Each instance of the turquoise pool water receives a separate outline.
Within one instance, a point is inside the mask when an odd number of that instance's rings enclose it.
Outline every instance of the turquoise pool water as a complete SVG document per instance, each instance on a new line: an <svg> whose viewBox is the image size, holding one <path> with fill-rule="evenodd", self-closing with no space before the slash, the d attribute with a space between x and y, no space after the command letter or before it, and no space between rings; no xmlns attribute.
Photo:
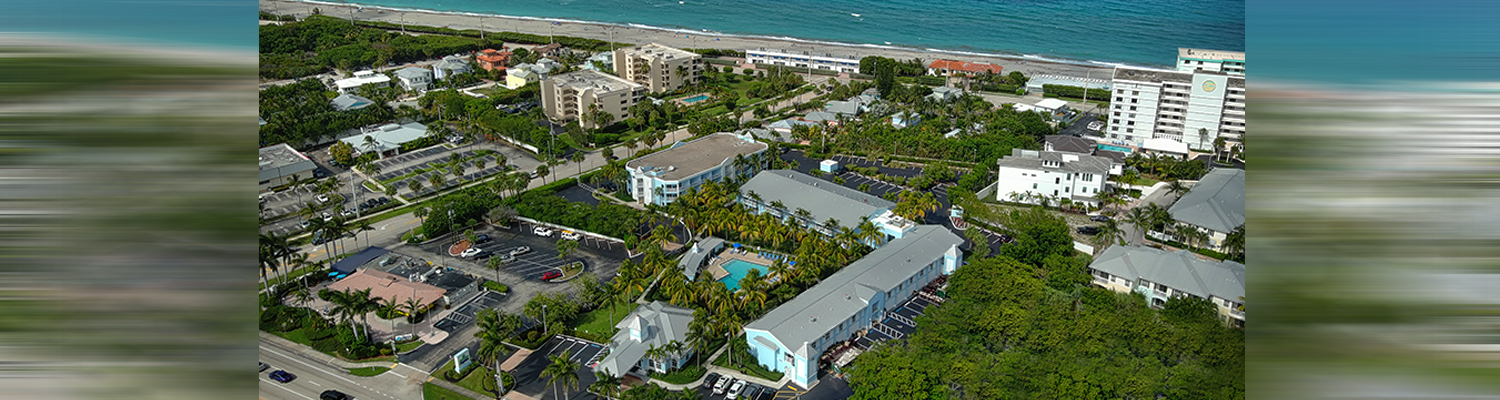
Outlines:
<svg viewBox="0 0 1500 400"><path fill-rule="evenodd" d="M705 95L699 95L688 98L681 100L686 103L690 104L707 99L709 95L703 94Z"/></svg>
<svg viewBox="0 0 1500 400"><path fill-rule="evenodd" d="M741 260L728 260L722 267L730 274L717 281L725 283L731 293L739 289L738 282L747 275L750 270L755 270L760 271L763 277L767 268L766 266Z"/></svg>
<svg viewBox="0 0 1500 400"><path fill-rule="evenodd" d="M1127 154L1132 152L1132 150L1128 148L1118 146L1103 144L1099 144L1098 148L1102 150L1114 151L1118 152L1127 153Z"/></svg>

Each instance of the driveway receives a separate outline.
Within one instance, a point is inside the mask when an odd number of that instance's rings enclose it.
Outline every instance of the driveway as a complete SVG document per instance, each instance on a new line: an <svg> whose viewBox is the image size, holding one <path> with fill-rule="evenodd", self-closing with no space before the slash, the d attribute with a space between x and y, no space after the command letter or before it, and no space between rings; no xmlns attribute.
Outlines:
<svg viewBox="0 0 1500 400"><path fill-rule="evenodd" d="M510 372L516 377L516 391L536 399L545 400L566 398L575 399L597 399L598 397L587 392L586 388L596 382L590 364L597 361L605 346L601 344L568 337L556 336L542 345L538 351L532 353ZM575 372L578 376L578 385L576 390L571 390L563 397L555 396L554 392L561 393L564 389L555 389L547 385L547 379L539 375L550 363L549 356L561 356L564 352L568 353L569 359L579 364L580 368Z"/></svg>

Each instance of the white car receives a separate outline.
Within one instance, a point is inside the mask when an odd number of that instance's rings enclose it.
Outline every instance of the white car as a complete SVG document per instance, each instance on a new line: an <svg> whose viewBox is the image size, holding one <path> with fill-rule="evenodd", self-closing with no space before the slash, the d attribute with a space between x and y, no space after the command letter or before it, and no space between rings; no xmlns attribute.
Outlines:
<svg viewBox="0 0 1500 400"><path fill-rule="evenodd" d="M520 246L509 251L510 256L517 256L526 253L530 251L529 247L525 246Z"/></svg>
<svg viewBox="0 0 1500 400"><path fill-rule="evenodd" d="M533 233L539 236L550 237L554 232L552 229L544 227L538 227L534 228Z"/></svg>
<svg viewBox="0 0 1500 400"><path fill-rule="evenodd" d="M736 399L745 386L746 382L741 380L736 380L734 384L728 389L728 393L726 395L726 399L732 400Z"/></svg>
<svg viewBox="0 0 1500 400"><path fill-rule="evenodd" d="M325 222L329 222L333 220L334 216L328 212L324 212L323 211L322 216Z"/></svg>
<svg viewBox="0 0 1500 400"><path fill-rule="evenodd" d="M329 201L329 196L325 194L319 194L316 198L317 201L321 203L325 203Z"/></svg>
<svg viewBox="0 0 1500 400"><path fill-rule="evenodd" d="M713 385L713 394L718 395L723 394L733 379L728 376L723 376Z"/></svg>
<svg viewBox="0 0 1500 400"><path fill-rule="evenodd" d="M560 234L562 239L571 240L575 241L580 240L581 236L577 233L570 231L564 231Z"/></svg>
<svg viewBox="0 0 1500 400"><path fill-rule="evenodd" d="M461 252L460 257L463 258L468 258L476 255L483 251L481 248L475 247L471 247Z"/></svg>

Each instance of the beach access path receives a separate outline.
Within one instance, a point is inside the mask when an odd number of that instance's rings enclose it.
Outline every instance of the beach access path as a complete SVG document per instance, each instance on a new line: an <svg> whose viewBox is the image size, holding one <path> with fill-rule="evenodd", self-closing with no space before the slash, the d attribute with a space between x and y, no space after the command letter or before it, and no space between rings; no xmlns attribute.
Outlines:
<svg viewBox="0 0 1500 400"><path fill-rule="evenodd" d="M918 58L925 62L940 59L990 63L1002 66L1005 72L1019 71L1027 75L1047 74L1084 77L1092 70L1095 75L1113 68L1102 66L1097 67L1023 59L1019 57L968 55L913 49L895 49L821 43L715 34L710 32L687 35L677 31L589 23L565 22L560 25L552 25L551 21L490 16L483 17L472 15L432 12L400 11L378 8L364 8L324 3L318 4L287 0L259 0L259 10L280 15L292 15L305 19L316 7L323 15L347 19L351 16L360 21L380 21L399 24L445 27L455 29L477 29L489 32L505 31L533 34L578 37L626 43L657 43L678 48L711 48L741 50L764 48L836 54L860 58L873 55L902 60Z"/></svg>

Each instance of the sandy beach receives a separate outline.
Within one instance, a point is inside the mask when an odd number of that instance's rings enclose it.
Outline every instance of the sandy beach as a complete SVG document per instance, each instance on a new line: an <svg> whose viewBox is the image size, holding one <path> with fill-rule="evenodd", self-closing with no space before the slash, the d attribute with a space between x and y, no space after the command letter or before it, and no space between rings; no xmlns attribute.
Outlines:
<svg viewBox="0 0 1500 400"><path fill-rule="evenodd" d="M589 38L626 43L659 43L669 46L685 48L711 48L743 50L761 48L806 51L858 58L875 55L901 60L921 59L925 64L937 59L944 59L990 63L1002 66L1005 72L1020 71L1028 76L1043 74L1084 77L1088 75L1095 77L1107 76L1110 67L1099 67L1031 60L1001 56L987 57L912 49L896 49L838 45L807 41L779 40L715 34L706 32L690 34L673 30L627 27L605 24L570 22L554 25L545 20L412 11L403 12L391 9L365 8L356 11L350 6L283 0L259 0L260 10L281 15L290 14L302 18L312 14L313 8L317 8L322 14L342 18L352 17L362 21L370 20L459 29L482 29L488 32L502 31Z"/></svg>

